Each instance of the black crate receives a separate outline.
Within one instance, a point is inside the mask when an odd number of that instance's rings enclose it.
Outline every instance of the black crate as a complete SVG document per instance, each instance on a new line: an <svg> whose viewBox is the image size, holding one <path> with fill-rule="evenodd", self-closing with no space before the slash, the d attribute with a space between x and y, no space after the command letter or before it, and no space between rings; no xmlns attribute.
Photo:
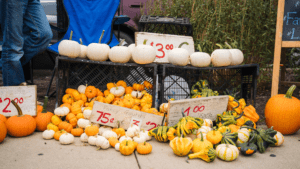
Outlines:
<svg viewBox="0 0 300 169"><path fill-rule="evenodd" d="M158 16L154 16L142 15L139 21L139 32L149 32L165 34L170 34L179 35L192 36L192 26L189 21L189 18L178 18L172 17Z"/></svg>
<svg viewBox="0 0 300 169"><path fill-rule="evenodd" d="M206 79L209 83L209 87L215 91L218 91L220 95L224 94L228 94L227 90L231 92L239 92L237 96L245 99L247 103L252 103L255 107L255 102L257 86L257 79L259 71L259 64L251 64L234 66L222 67L210 67L200 68L189 66L176 66L169 64L165 64L161 65L162 75L158 80L161 81L160 92L160 103L165 103L168 99L173 98L177 100L182 99L191 98L190 90L193 84L202 79L202 80Z"/></svg>
<svg viewBox="0 0 300 169"><path fill-rule="evenodd" d="M88 85L92 85L97 87L103 91L107 89L106 84L110 82L116 82L120 80L124 80L127 84L131 86L135 83L139 83L145 80L149 81L153 86L153 90L146 89L151 95L155 96L156 82L157 69L157 65L155 64L140 65L133 63L127 63L123 64L119 63L115 63L108 61L103 62L93 61L85 59L80 59L78 58L74 59L62 56L56 57L56 67L58 71L57 76L57 80L56 93L57 91L56 100L56 104L60 105L62 101L62 97L65 93L65 88L73 88L77 89L79 85L88 83ZM153 106L155 103L155 97L153 97Z"/></svg>

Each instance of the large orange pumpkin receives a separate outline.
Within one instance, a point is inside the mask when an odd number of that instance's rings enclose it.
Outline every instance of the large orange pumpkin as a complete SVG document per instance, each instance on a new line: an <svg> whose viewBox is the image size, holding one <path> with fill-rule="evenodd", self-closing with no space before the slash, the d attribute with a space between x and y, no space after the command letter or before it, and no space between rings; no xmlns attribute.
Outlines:
<svg viewBox="0 0 300 169"><path fill-rule="evenodd" d="M270 98L267 103L265 109L265 117L266 123L269 128L273 126L273 129L278 131L282 133L283 134L293 134L299 130L300 126L300 101L296 98L292 96L292 94L296 87L295 84L288 89L286 95L282 94L279 94Z"/></svg>
<svg viewBox="0 0 300 169"><path fill-rule="evenodd" d="M23 115L22 111L15 101L13 100L10 102L15 106L18 111L18 115L10 117L6 122L6 124L7 130L9 135L16 137L20 137L27 136L31 134L35 131L36 127L36 123L35 119L31 116L29 115Z"/></svg>
<svg viewBox="0 0 300 169"><path fill-rule="evenodd" d="M7 119L4 115L0 114L0 121L4 122L4 124L7 120Z"/></svg>
<svg viewBox="0 0 300 169"><path fill-rule="evenodd" d="M36 117L35 116L36 124L36 129L39 131L43 131L47 129L47 124L51 122L51 118L54 114L51 112L47 112L46 110L47 108L48 98L46 95L45 98L42 112L38 113Z"/></svg>
<svg viewBox="0 0 300 169"><path fill-rule="evenodd" d="M4 122L0 120L0 143L4 141L3 140L5 139L7 133L7 129L5 123Z"/></svg>

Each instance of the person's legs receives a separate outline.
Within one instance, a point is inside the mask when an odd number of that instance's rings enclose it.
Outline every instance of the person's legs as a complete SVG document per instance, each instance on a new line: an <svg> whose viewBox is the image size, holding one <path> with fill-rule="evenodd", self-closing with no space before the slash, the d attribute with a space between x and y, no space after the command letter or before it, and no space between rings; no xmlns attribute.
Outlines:
<svg viewBox="0 0 300 169"><path fill-rule="evenodd" d="M25 13L28 2L28 0L1 0L1 25L3 33L3 37L2 56L1 61L2 65L3 85L5 86L18 85L25 81L22 66L20 60L24 53L23 48L24 43L23 34L23 17Z"/></svg>

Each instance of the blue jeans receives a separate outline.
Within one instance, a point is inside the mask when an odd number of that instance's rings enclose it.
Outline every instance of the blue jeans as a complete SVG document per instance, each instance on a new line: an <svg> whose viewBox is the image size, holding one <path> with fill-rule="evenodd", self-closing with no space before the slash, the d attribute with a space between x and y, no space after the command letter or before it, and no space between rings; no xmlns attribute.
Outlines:
<svg viewBox="0 0 300 169"><path fill-rule="evenodd" d="M46 49L50 42L52 38L52 32L48 21L45 14L44 9L38 0L1 0L1 27L3 35L2 57L0 61L0 69L2 69L3 79L3 86L13 86L18 85L23 82L25 82L24 74L22 66L29 62L32 58L40 52Z"/></svg>

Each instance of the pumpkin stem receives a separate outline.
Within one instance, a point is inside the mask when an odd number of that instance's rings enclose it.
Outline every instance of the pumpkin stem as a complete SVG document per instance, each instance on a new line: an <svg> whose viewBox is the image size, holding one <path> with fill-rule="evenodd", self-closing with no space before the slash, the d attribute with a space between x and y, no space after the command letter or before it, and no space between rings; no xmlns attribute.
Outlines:
<svg viewBox="0 0 300 169"><path fill-rule="evenodd" d="M45 96L43 107L43 109L41 113L47 113L46 108L47 110L48 97L49 96Z"/></svg>
<svg viewBox="0 0 300 169"><path fill-rule="evenodd" d="M182 42L179 46L178 48L181 48L184 44L188 45L190 44L186 42Z"/></svg>
<svg viewBox="0 0 300 169"><path fill-rule="evenodd" d="M232 47L233 46L229 45L229 43L225 42L225 44L230 48L228 49L232 49Z"/></svg>
<svg viewBox="0 0 300 169"><path fill-rule="evenodd" d="M83 43L81 38L79 39L80 41L81 46Z"/></svg>
<svg viewBox="0 0 300 169"><path fill-rule="evenodd" d="M105 30L103 30L99 40L99 44L100 44L104 34Z"/></svg>
<svg viewBox="0 0 300 169"><path fill-rule="evenodd" d="M146 141L145 140L144 145L146 145Z"/></svg>
<svg viewBox="0 0 300 169"><path fill-rule="evenodd" d="M11 100L11 102L16 108L18 112L18 117L23 116L22 110L21 109L14 100Z"/></svg>
<svg viewBox="0 0 300 169"><path fill-rule="evenodd" d="M128 141L126 141L126 146L128 146Z"/></svg>
<svg viewBox="0 0 300 169"><path fill-rule="evenodd" d="M294 86L293 84L288 90L285 96L283 97L287 98L292 99L292 95L294 91L296 88L295 84Z"/></svg>
<svg viewBox="0 0 300 169"><path fill-rule="evenodd" d="M124 43L125 39L121 39L123 40L117 45L120 46Z"/></svg>
<svg viewBox="0 0 300 169"><path fill-rule="evenodd" d="M199 52L202 52L202 48L201 48L200 44L198 44L198 48Z"/></svg>
<svg viewBox="0 0 300 169"><path fill-rule="evenodd" d="M244 115L244 110L240 115L239 117L233 118L236 120L240 118Z"/></svg>
<svg viewBox="0 0 300 169"><path fill-rule="evenodd" d="M143 41L143 45L146 45L146 43L148 39L146 39Z"/></svg>
<svg viewBox="0 0 300 169"><path fill-rule="evenodd" d="M72 40L73 33L72 29L71 31L69 40Z"/></svg>
<svg viewBox="0 0 300 169"><path fill-rule="evenodd" d="M200 133L201 135L201 140L199 140L203 142L204 141L203 136L202 130Z"/></svg>
<svg viewBox="0 0 300 169"><path fill-rule="evenodd" d="M215 45L221 48L219 49L223 49L222 45L218 44Z"/></svg>

